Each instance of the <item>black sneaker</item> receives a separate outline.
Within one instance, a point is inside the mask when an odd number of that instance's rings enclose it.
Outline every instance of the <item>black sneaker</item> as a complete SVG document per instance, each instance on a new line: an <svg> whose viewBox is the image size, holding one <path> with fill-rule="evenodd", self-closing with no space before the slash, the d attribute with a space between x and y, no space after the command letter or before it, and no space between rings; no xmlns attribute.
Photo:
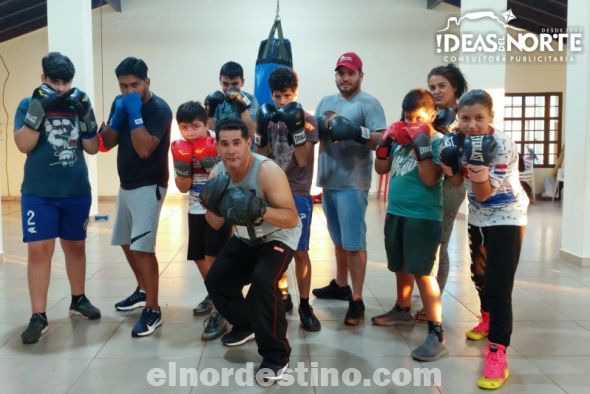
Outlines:
<svg viewBox="0 0 590 394"><path fill-rule="evenodd" d="M329 285L321 288L313 289L312 292L317 298L324 299L334 299L348 301L352 299L352 291L349 285L341 287L336 282L333 278L329 284Z"/></svg>
<svg viewBox="0 0 590 394"><path fill-rule="evenodd" d="M146 293L142 291L137 287L135 291L129 296L123 300L115 304L115 308L119 311L128 311L137 308L146 306Z"/></svg>
<svg viewBox="0 0 590 394"><path fill-rule="evenodd" d="M238 331L232 328L232 330L226 334L222 336L221 340L224 346L238 346L243 344L255 338L255 335L253 331Z"/></svg>
<svg viewBox="0 0 590 394"><path fill-rule="evenodd" d="M82 295L75 303L71 303L69 310L69 315L78 315L84 318L91 320L97 319L101 317L101 313L99 309L92 305L86 296Z"/></svg>
<svg viewBox="0 0 590 394"><path fill-rule="evenodd" d="M291 296L289 293L285 293L281 295L282 300L283 304L284 302L285 312L291 312L293 309L293 304Z"/></svg>
<svg viewBox="0 0 590 394"><path fill-rule="evenodd" d="M132 337L141 337L150 335L154 333L158 327L162 326L161 313L159 310L157 311L150 308L144 308L139 319L134 326L132 330Z"/></svg>
<svg viewBox="0 0 590 394"><path fill-rule="evenodd" d="M299 305L298 312L300 317L301 325L304 330L312 332L321 331L321 326L320 322L315 315L312 307L308 304L304 305Z"/></svg>
<svg viewBox="0 0 590 394"><path fill-rule="evenodd" d="M263 359L260 365L255 374L256 381L260 384L270 385L275 382L283 379L284 373L288 367L288 363L284 365L278 365L272 362Z"/></svg>
<svg viewBox="0 0 590 394"><path fill-rule="evenodd" d="M193 315L196 316L204 315L210 313L212 309L213 304L209 295L207 295L193 310Z"/></svg>
<svg viewBox="0 0 590 394"><path fill-rule="evenodd" d="M30 344L37 343L40 339L42 335L46 332L48 328L48 324L47 319L43 317L39 312L34 314L33 313L27 328L21 335L22 340L23 344Z"/></svg>
<svg viewBox="0 0 590 394"><path fill-rule="evenodd" d="M225 319L221 315L218 311L212 311L210 315L205 319L204 324L204 329L200 339L205 340L203 341L213 340L219 337L227 331L227 323Z"/></svg>
<svg viewBox="0 0 590 394"><path fill-rule="evenodd" d="M364 320L365 308L364 303L362 299L358 300L349 300L349 307L347 312L345 316L344 323L347 325L359 325L363 324Z"/></svg>

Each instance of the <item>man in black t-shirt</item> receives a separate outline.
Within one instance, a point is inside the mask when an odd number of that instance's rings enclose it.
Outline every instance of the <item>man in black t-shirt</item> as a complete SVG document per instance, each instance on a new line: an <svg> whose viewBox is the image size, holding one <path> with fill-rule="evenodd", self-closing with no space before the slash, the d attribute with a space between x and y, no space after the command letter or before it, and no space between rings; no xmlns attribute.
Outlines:
<svg viewBox="0 0 590 394"><path fill-rule="evenodd" d="M155 246L159 215L166 194L168 181L168 153L170 142L170 132L172 113L167 103L149 90L150 80L147 76L147 65L140 59L129 57L121 62L115 71L122 94L116 97L112 105L108 123L102 128L101 134L104 145L108 150L118 144L117 165L120 181L120 188L117 200L117 213L112 236L112 244L121 246L137 280L138 285L135 291L127 298L114 305L118 311L125 311L145 306L140 318L132 330L132 336L137 337L151 335L161 324L161 315L158 303L158 283L159 275L158 264L155 254Z"/></svg>

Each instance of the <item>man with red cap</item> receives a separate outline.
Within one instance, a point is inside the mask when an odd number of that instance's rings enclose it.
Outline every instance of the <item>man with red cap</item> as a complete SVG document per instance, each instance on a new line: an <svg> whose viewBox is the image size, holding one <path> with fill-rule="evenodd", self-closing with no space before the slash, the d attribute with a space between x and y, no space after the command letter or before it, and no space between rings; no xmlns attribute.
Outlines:
<svg viewBox="0 0 590 394"><path fill-rule="evenodd" d="M335 245L337 268L337 276L325 287L312 290L316 298L347 300L350 304L344 320L346 325L359 325L363 323L365 307L361 298L367 263L365 213L368 202L368 191L370 187L373 161L371 150L375 149L381 138L386 125L384 110L376 98L361 90L363 75L363 64L359 56L353 52L346 52L338 58L335 69L335 80L339 93L324 97L317 106L315 114L317 120L320 139L317 185L323 188L323 209L327 220L329 233ZM352 290L348 284L348 275L350 271Z"/></svg>

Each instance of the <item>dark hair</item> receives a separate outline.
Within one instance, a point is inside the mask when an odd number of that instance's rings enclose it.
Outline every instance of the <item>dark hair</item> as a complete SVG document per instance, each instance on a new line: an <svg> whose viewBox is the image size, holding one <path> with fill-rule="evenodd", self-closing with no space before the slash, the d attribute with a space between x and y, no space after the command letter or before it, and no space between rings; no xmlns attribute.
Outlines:
<svg viewBox="0 0 590 394"><path fill-rule="evenodd" d="M436 106L432 95L427 89L418 88L410 91L406 94L402 102L402 112L412 112L417 110L421 108L431 109L432 111L436 111Z"/></svg>
<svg viewBox="0 0 590 394"><path fill-rule="evenodd" d="M216 136L216 140L219 141L220 139L220 132L226 130L240 130L242 138L246 139L246 140L250 138L249 131L247 126L242 119L234 117L229 117L221 120L217 123L215 128Z"/></svg>
<svg viewBox="0 0 590 394"><path fill-rule="evenodd" d="M236 77L243 78L244 74L242 66L238 63L237 62L229 61L222 66L220 70L220 77L225 76L231 79L238 78Z"/></svg>
<svg viewBox="0 0 590 394"><path fill-rule="evenodd" d="M470 106L478 104L482 105L487 108L490 113L493 111L493 100L489 93L484 90L480 89L473 89L462 95L459 101L458 106L459 110L465 106Z"/></svg>
<svg viewBox="0 0 590 394"><path fill-rule="evenodd" d="M430 71L428 75L427 80L431 78L432 76L437 75L441 76L447 79L455 90L455 96L458 100L468 89L468 85L466 80L460 69L452 63L447 64L449 65L443 66L439 66L434 68Z"/></svg>
<svg viewBox="0 0 590 394"><path fill-rule="evenodd" d="M269 76L269 86L272 93L276 91L280 92L288 88L292 88L295 92L298 87L298 76L296 72L288 67L284 66L280 66L273 70Z"/></svg>
<svg viewBox="0 0 590 394"><path fill-rule="evenodd" d="M141 59L133 57L127 57L118 65L115 71L117 78L124 75L133 75L143 80L147 79L148 68L145 62Z"/></svg>
<svg viewBox="0 0 590 394"><path fill-rule="evenodd" d="M75 74L75 68L71 60L66 56L58 52L50 52L44 57L43 57L41 62L42 64L43 73L45 77L58 80L62 80L67 82L72 80Z"/></svg>
<svg viewBox="0 0 590 394"><path fill-rule="evenodd" d="M206 126L208 118L207 113L201 103L197 101L189 101L184 103L179 106L176 113L176 117L177 123L190 123L196 120L203 122Z"/></svg>

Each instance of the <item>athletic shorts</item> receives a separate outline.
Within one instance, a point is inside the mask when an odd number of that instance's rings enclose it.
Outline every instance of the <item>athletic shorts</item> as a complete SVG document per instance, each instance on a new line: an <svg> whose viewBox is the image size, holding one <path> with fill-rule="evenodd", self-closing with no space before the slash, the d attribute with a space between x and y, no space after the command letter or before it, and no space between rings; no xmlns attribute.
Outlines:
<svg viewBox="0 0 590 394"><path fill-rule="evenodd" d="M24 195L21 196L21 212L23 235L23 242L31 242L59 238L71 241L77 241L86 239L88 221L91 203L91 195L87 194L82 196L53 198Z"/></svg>
<svg viewBox="0 0 590 394"><path fill-rule="evenodd" d="M150 253L154 253L160 212L166 195L167 189L156 185L149 185L130 190L120 188L117 200L117 212L111 241L112 245L130 245L130 250Z"/></svg>
<svg viewBox="0 0 590 394"><path fill-rule="evenodd" d="M384 230L385 240L385 246L387 257L389 270L395 272L404 271L418 276L435 275L438 269L436 256L437 256L441 235L441 222L429 220L403 217L387 213L385 220Z"/></svg>
<svg viewBox="0 0 590 394"><path fill-rule="evenodd" d="M313 210L313 206L311 196L307 195L295 195L294 199L297 209L302 225L302 229L301 234L298 245L296 251L309 251L310 232L312 217Z"/></svg>
<svg viewBox="0 0 590 394"><path fill-rule="evenodd" d="M211 256L215 257L219 252L231 234L231 227L226 224L219 230L213 229L207 222L204 214L188 214L189 236L187 258L189 260L203 260L207 256Z"/></svg>
<svg viewBox="0 0 590 394"><path fill-rule="evenodd" d="M332 240L336 246L341 246L346 251L355 251L366 250L366 231L365 214L368 203L368 191L364 190L328 190L324 189L323 193L322 204L327 221L328 230Z"/></svg>

